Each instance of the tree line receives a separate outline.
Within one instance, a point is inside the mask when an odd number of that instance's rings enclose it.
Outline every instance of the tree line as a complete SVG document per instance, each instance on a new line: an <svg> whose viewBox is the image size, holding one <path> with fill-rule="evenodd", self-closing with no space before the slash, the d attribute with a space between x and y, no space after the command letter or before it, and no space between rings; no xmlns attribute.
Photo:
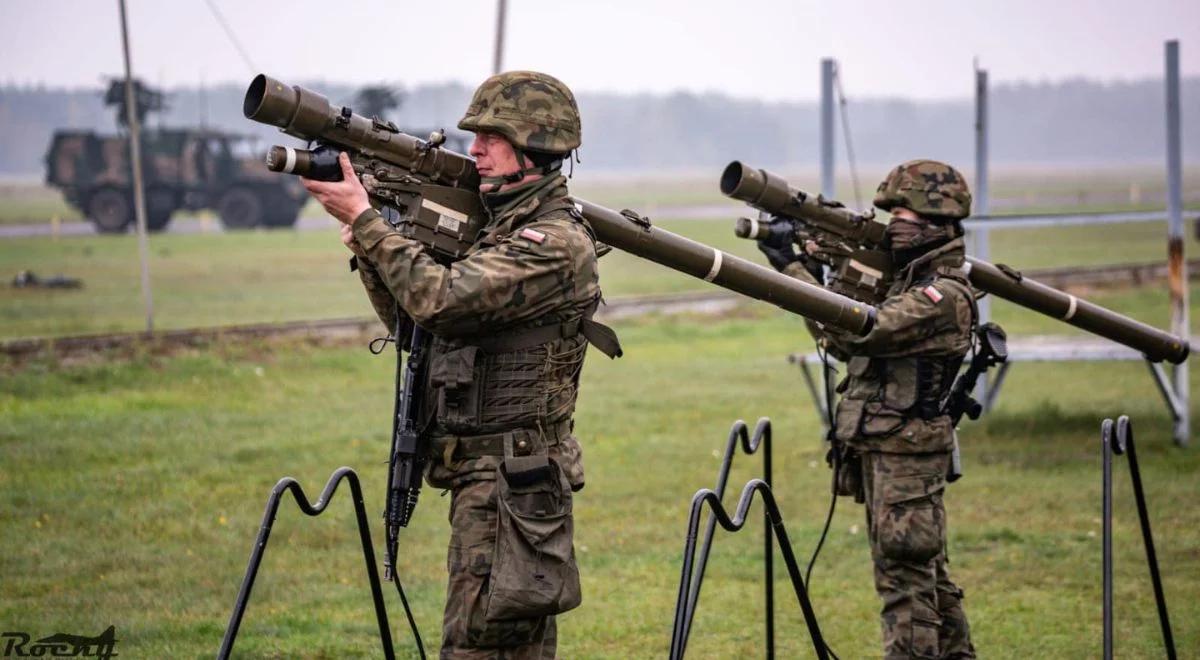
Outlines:
<svg viewBox="0 0 1200 660"><path fill-rule="evenodd" d="M621 94L584 92L579 98L584 124L583 166L589 170L713 170L736 158L762 167L816 166L818 156L819 109L816 102L766 102L714 93ZM1160 78L1110 83L1079 79L1052 83L1008 83L993 86L989 102L991 161L997 164L1062 165L1164 162L1164 88ZM882 165L913 157L937 158L969 166L973 158L974 100L925 101L850 96L847 107L854 148L861 163ZM0 86L0 175L39 178L52 133L60 129L94 130L109 133L118 130L112 109L103 106L102 90ZM241 117L243 86L228 84L205 88L181 87L166 90L167 110L148 119L149 126L193 127L202 126L287 142L287 138ZM463 84L448 83L397 89L401 104L388 118L410 132L453 127L473 91ZM1184 160L1195 162L1200 152L1200 76L1183 79ZM359 90L343 83L301 82L339 102L349 103ZM836 147L843 162L844 146L839 126Z"/></svg>

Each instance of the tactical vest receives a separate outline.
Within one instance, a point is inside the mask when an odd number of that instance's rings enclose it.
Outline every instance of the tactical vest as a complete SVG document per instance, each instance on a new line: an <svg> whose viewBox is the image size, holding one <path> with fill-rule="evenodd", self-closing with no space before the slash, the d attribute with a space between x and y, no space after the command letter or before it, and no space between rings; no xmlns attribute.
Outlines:
<svg viewBox="0 0 1200 660"><path fill-rule="evenodd" d="M847 364L847 375L835 388L842 396L837 408L836 435L839 440L848 441L856 439L879 440L897 433L915 419L933 422L939 418L949 418L941 412L942 403L950 389L965 356L961 355L917 356L886 358L863 356L850 357ZM961 269L942 266L937 269L935 275L942 275L937 284L955 288L971 302L973 319L978 319L973 294ZM924 286L934 282L932 278L914 286Z"/></svg>
<svg viewBox="0 0 1200 660"><path fill-rule="evenodd" d="M599 302L598 298L581 310L571 312L565 317L556 312L516 328L464 338L433 337L429 358L420 426L435 437L457 436L460 458L499 450L500 434L525 428L545 446L553 445L570 431L569 422L574 410L585 351L589 342L611 357L620 356L621 349L613 331L591 319ZM553 211L564 210L591 232L568 198L549 200L524 221L528 223ZM434 452L441 445L434 443Z"/></svg>

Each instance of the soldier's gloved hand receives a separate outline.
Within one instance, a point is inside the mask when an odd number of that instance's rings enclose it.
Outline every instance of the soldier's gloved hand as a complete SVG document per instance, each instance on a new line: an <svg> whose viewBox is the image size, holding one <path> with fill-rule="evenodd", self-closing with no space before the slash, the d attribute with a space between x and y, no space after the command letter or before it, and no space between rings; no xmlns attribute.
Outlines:
<svg viewBox="0 0 1200 660"><path fill-rule="evenodd" d="M769 225L770 229L767 237L757 241L757 247L767 258L770 265L779 271L783 271L786 266L799 260L793 244L793 232L789 224L774 221Z"/></svg>

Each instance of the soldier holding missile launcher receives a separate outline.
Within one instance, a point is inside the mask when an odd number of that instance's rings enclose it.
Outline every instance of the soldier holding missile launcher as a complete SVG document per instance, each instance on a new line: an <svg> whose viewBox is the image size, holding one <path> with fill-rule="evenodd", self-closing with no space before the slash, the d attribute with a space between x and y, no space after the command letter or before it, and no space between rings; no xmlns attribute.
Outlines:
<svg viewBox="0 0 1200 660"><path fill-rule="evenodd" d="M877 591L883 601L882 628L885 658L975 658L960 590L948 577L946 547L946 518L943 496L954 440L953 422L941 406L970 346L977 319L974 296L963 266L965 256L961 220L969 215L971 197L963 177L952 167L932 160L914 160L896 167L879 186L874 205L893 214L882 243L889 249L895 271L877 312L873 330L861 337L809 323L819 343L832 355L847 362L848 375L836 388L842 395L831 432L839 492L864 502ZM793 247L794 235L778 231L759 240L759 247L774 268L799 279L821 284L822 269L815 255L823 247L810 240L799 255Z"/></svg>
<svg viewBox="0 0 1200 660"><path fill-rule="evenodd" d="M461 258L448 264L435 260L420 241L400 235L373 207L346 154L339 155L344 180L332 183L304 179L307 190L341 222L343 242L354 252L366 293L389 328L397 309L434 334L421 395L426 404L417 419L430 458L425 476L432 486L451 489L449 583L443 626L442 658L554 658L556 650L555 614L577 607L582 597L572 543L572 492L584 486L582 459L572 420L580 374L589 341L614 358L621 352L612 332L590 320L600 298L594 234L569 197L560 164L580 143L580 119L573 93L557 79L535 72L511 72L491 77L480 86L458 127L477 134L470 150L480 176L479 189L489 222ZM453 219L455 210L441 207L437 211Z"/></svg>

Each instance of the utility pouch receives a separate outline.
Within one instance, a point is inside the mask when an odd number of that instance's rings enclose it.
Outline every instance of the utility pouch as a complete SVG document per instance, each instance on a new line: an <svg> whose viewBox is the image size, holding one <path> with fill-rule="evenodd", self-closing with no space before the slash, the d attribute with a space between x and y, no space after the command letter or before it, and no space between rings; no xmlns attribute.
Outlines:
<svg viewBox="0 0 1200 660"><path fill-rule="evenodd" d="M833 451L840 451L840 459L836 465L837 471L835 483L836 495L841 496L853 496L856 503L863 503L865 499L864 487L862 475L862 460L860 454L852 448L843 446Z"/></svg>
<svg viewBox="0 0 1200 660"><path fill-rule="evenodd" d="M835 437L842 441L850 441L858 435L863 412L864 400L843 398L837 403L836 416Z"/></svg>
<svg viewBox="0 0 1200 660"><path fill-rule="evenodd" d="M572 492L564 473L556 461L544 455L517 457L507 456L497 471L498 516L496 542L485 617L488 621L501 621L554 615L576 608L581 602L580 579L573 548Z"/></svg>
<svg viewBox="0 0 1200 660"><path fill-rule="evenodd" d="M482 393L476 367L479 347L467 346L435 355L430 364L430 385L437 391L437 422L452 433L473 433L480 427L480 412Z"/></svg>

